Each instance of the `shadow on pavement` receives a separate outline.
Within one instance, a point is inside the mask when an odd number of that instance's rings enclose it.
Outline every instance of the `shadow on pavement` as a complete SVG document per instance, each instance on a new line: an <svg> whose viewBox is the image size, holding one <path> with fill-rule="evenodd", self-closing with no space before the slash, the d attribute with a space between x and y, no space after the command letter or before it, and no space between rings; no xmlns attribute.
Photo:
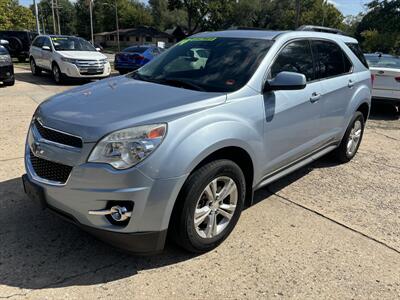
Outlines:
<svg viewBox="0 0 400 300"><path fill-rule="evenodd" d="M123 253L97 240L83 231L53 215L47 210L41 210L38 206L25 196L20 178L0 182L0 285L4 285L27 289L36 289L76 285L91 285L113 281L135 275L141 270L159 268L190 259L195 257L174 245L167 245L165 251L159 255L149 256L134 256Z"/></svg>
<svg viewBox="0 0 400 300"><path fill-rule="evenodd" d="M51 86L57 86L57 85L54 81L51 74L46 72L42 72L41 75L37 76L31 75L33 74L29 71L25 71L27 70L22 71L16 68L15 73L15 79L18 81L26 82L31 84L35 84ZM90 82L89 80L70 80L70 79L62 83L63 86L82 84Z"/></svg>
<svg viewBox="0 0 400 300"><path fill-rule="evenodd" d="M385 103L373 102L371 109L370 116L369 118L372 120L396 120L400 119L400 106L399 106L396 111L396 107L394 105Z"/></svg>

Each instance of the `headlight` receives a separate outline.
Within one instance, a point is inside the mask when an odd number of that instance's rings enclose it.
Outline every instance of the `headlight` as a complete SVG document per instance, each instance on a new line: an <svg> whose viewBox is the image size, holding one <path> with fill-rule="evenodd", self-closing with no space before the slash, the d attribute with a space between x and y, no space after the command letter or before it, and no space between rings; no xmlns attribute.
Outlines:
<svg viewBox="0 0 400 300"><path fill-rule="evenodd" d="M0 66L7 66L11 64L12 62L10 55L6 54L2 54L4 55L0 55Z"/></svg>
<svg viewBox="0 0 400 300"><path fill-rule="evenodd" d="M63 57L61 57L61 59L62 61L74 64L76 64L77 60L75 59Z"/></svg>
<svg viewBox="0 0 400 300"><path fill-rule="evenodd" d="M87 162L92 162L105 163L109 164L115 168L120 170L130 168L146 158L148 156L160 145L166 134L167 128L167 124L156 124L152 125L147 125L130 128L117 131L110 134L101 140L94 148Z"/></svg>

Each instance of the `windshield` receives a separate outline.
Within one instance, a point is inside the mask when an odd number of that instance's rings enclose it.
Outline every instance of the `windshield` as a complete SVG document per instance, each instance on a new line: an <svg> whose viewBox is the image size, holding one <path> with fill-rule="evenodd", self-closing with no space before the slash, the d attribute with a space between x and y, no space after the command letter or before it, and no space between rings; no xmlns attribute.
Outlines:
<svg viewBox="0 0 400 300"><path fill-rule="evenodd" d="M9 54L6 48L0 45L0 55L8 55Z"/></svg>
<svg viewBox="0 0 400 300"><path fill-rule="evenodd" d="M365 55L366 58L370 67L395 68L400 70L400 59L399 57L389 56L383 56L379 57L378 55L371 56L373 55Z"/></svg>
<svg viewBox="0 0 400 300"><path fill-rule="evenodd" d="M76 37L51 37L52 42L56 51L96 51L95 47L92 45L87 41L82 38Z"/></svg>
<svg viewBox="0 0 400 300"><path fill-rule="evenodd" d="M136 79L149 81L186 88L211 92L231 92L239 89L245 85L254 73L273 43L271 40L257 39L229 38L198 38L194 37L185 39L144 66L132 75Z"/></svg>

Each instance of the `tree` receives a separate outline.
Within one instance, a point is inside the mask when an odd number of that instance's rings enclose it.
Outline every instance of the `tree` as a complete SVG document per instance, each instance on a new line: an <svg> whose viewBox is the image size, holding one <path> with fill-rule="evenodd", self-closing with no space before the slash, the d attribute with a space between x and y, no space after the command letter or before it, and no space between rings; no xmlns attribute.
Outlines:
<svg viewBox="0 0 400 300"><path fill-rule="evenodd" d="M361 40L364 49L373 52L377 51L389 53L398 53L396 45L399 45L400 37L400 0L381 0L383 1L374 0L367 5L368 11L358 25L356 32L356 37Z"/></svg>
<svg viewBox="0 0 400 300"><path fill-rule="evenodd" d="M154 27L162 31L167 29L178 25L183 27L187 25L187 20L185 11L181 9L177 9L169 10L168 7L168 0L149 0L149 4L154 22Z"/></svg>
<svg viewBox="0 0 400 300"><path fill-rule="evenodd" d="M75 8L73 4L68 0L58 0L61 34L75 34L76 17ZM53 0L41 0L38 4L39 18L39 22L44 29L43 31L54 34L52 11L51 4ZM31 6L32 12L35 7ZM57 17L56 20L57 23Z"/></svg>
<svg viewBox="0 0 400 300"><path fill-rule="evenodd" d="M0 0L0 30L35 30L35 19L33 14L30 9L20 5L17 0Z"/></svg>

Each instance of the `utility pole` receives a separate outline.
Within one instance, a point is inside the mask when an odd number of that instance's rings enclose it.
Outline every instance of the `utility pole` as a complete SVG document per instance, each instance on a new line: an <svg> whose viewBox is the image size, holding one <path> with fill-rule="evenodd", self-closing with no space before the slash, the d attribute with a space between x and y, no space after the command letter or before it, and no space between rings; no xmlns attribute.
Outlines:
<svg viewBox="0 0 400 300"><path fill-rule="evenodd" d="M58 0L55 0L56 6L57 21L58 27L58 34L60 34L61 36L60 22L59 9Z"/></svg>
<svg viewBox="0 0 400 300"><path fill-rule="evenodd" d="M120 52L120 46L119 29L119 25L118 12L117 1L115 1L115 11L116 21L117 37L118 52Z"/></svg>
<svg viewBox="0 0 400 300"><path fill-rule="evenodd" d="M295 25L295 29L297 29L299 27L300 19L301 6L301 2L300 1L302 0L296 0L296 14Z"/></svg>
<svg viewBox="0 0 400 300"><path fill-rule="evenodd" d="M39 20L38 13L38 9L36 1L37 0L33 0L34 7L35 11L36 25L37 33L40 34L40 29Z"/></svg>
<svg viewBox="0 0 400 300"><path fill-rule="evenodd" d="M322 3L323 14L322 25L320 26L324 26L325 24L326 13L327 5L327 3L328 5L327 0L323 0Z"/></svg>
<svg viewBox="0 0 400 300"><path fill-rule="evenodd" d="M56 26L54 7L54 0L51 0L52 13L53 25L53 34L56 34Z"/></svg>
<svg viewBox="0 0 400 300"><path fill-rule="evenodd" d="M93 16L92 12L93 0L89 0L89 5L90 15L90 19L91 35L91 39L92 45L94 45L94 41L93 28Z"/></svg>

